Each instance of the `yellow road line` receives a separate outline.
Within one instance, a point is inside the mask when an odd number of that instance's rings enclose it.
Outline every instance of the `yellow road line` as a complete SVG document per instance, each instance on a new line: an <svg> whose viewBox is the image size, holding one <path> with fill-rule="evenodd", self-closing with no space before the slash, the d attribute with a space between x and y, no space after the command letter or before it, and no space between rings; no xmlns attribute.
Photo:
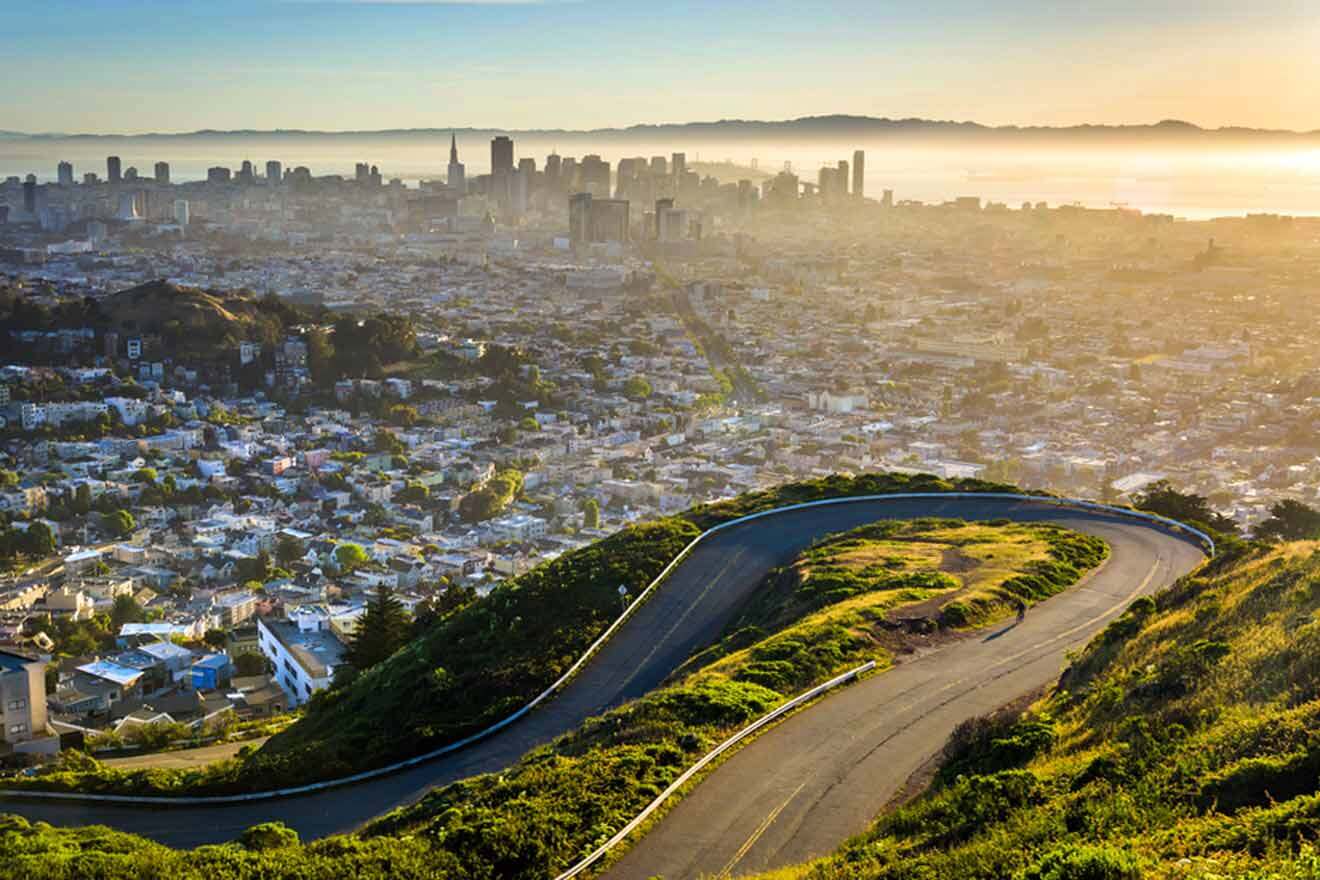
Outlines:
<svg viewBox="0 0 1320 880"><path fill-rule="evenodd" d="M728 877L737 864L750 850L769 828L787 806L801 791L807 783L803 781L785 800L769 813L765 819L725 865L715 877L720 878Z"/></svg>

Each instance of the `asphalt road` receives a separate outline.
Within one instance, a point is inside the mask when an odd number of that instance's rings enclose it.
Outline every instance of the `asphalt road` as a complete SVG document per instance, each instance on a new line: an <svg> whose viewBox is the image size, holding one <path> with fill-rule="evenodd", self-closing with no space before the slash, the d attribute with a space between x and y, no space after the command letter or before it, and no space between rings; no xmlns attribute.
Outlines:
<svg viewBox="0 0 1320 880"><path fill-rule="evenodd" d="M779 797L779 779L827 781L831 765L844 773L863 772L840 789L903 782L908 752L930 754L957 720L991 708L1057 673L1064 649L1086 638L1081 630L1035 648L1036 659L1007 660L1043 639L1055 638L1104 609L1118 610L1158 559L1157 571L1144 588L1151 591L1194 565L1201 555L1192 543L1130 520L1057 508L1044 503L978 499L864 501L790 512L726 529L701 544L561 694L509 728L464 750L394 775L304 796L230 805L144 807L133 805L0 799L0 810L59 825L103 824L181 848L230 840L258 821L283 821L307 839L348 831L395 807L415 801L432 787L508 766L529 750L575 728L584 720L644 694L660 684L687 656L716 639L769 569L785 563L818 537L872 521L926 516L1056 522L1107 537L1115 551L1101 576L1032 612L1024 629L989 642L976 657L963 654L977 643L968 643L930 663L901 667L829 699L772 732L724 766L735 768L763 753L773 757L762 765L765 775L743 789L729 789L716 778L705 784L620 864L621 877L673 872L671 880L693 866L718 861L726 844L743 845L744 819L765 820L761 796ZM916 719L935 713L923 734L882 749L878 759L829 763L824 739L841 749L840 732L869 756L875 719L896 714L897 706L879 714L875 705L895 700L930 702L921 695L946 686L944 706L903 710ZM803 821L830 823L803 848L796 833L776 850L790 860L828 839L829 847L863 825L875 809L848 802L837 810L833 798L819 802L830 810L801 816ZM783 733L817 717L831 719L817 741L795 740L775 746ZM991 671L999 673L981 694L973 684L968 698L952 682ZM707 818L692 838L670 837L688 811ZM781 812L784 823L761 835L769 848L807 797L798 797ZM664 840L692 854L656 852L655 842ZM762 864L760 850L738 864ZM859 727L849 731L845 718L854 718ZM738 790L736 800L719 795ZM879 683L894 689L877 693Z"/></svg>
<svg viewBox="0 0 1320 880"><path fill-rule="evenodd" d="M1172 535L1128 521L1105 521L1089 516L1065 515L1058 523L1105 538L1111 544L1111 559L1083 583L1033 608L1021 624L1002 624L836 692L753 741L708 776L605 875L608 880L719 878L770 870L827 855L852 836L865 830L900 787L943 745L952 729L964 719L987 713L1059 677L1068 651L1084 644L1137 596L1159 590L1204 559L1198 548Z"/></svg>

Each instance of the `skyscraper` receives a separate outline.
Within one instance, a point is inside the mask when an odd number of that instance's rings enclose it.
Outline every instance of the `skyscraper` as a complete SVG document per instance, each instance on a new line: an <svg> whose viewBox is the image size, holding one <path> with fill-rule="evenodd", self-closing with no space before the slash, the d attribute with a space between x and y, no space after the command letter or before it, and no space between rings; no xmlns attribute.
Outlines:
<svg viewBox="0 0 1320 880"><path fill-rule="evenodd" d="M279 161L271 160L266 162L266 176L267 184L271 186L278 185L282 179L282 166Z"/></svg>
<svg viewBox="0 0 1320 880"><path fill-rule="evenodd" d="M447 175L447 185L461 194L466 192L465 167L459 160L455 135L451 132L451 143Z"/></svg>
<svg viewBox="0 0 1320 880"><path fill-rule="evenodd" d="M610 164L602 159L599 155L593 154L583 157L580 166L582 189L598 198L609 198L611 191L611 183Z"/></svg>
<svg viewBox="0 0 1320 880"><path fill-rule="evenodd" d="M154 170L156 183L167 184L170 182L170 166L166 161L156 162Z"/></svg>
<svg viewBox="0 0 1320 880"><path fill-rule="evenodd" d="M119 183L122 179L122 166L120 157L116 156L109 156L107 159L107 177L110 183Z"/></svg>
<svg viewBox="0 0 1320 880"><path fill-rule="evenodd" d="M835 184L837 191L837 195L842 199L847 197L849 184L849 163L845 160L839 160L838 165L837 174Z"/></svg>
<svg viewBox="0 0 1320 880"><path fill-rule="evenodd" d="M60 186L72 186L74 181L74 174L73 165L67 161L62 161L58 163L58 182Z"/></svg>
<svg viewBox="0 0 1320 880"><path fill-rule="evenodd" d="M863 150L856 150L853 155L852 174L852 195L856 200L861 201L864 197L864 184L865 154Z"/></svg>
<svg viewBox="0 0 1320 880"><path fill-rule="evenodd" d="M368 182L370 171L370 165L367 163L360 163L355 163L355 181L358 183L364 183Z"/></svg>
<svg viewBox="0 0 1320 880"><path fill-rule="evenodd" d="M561 157L556 153L551 153L546 158L544 168L544 172L545 184L548 189L554 190L559 188L561 175L562 163Z"/></svg>
<svg viewBox="0 0 1320 880"><path fill-rule="evenodd" d="M502 172L511 172L514 168L514 147L512 139L506 136L497 136L491 140L491 175L498 175Z"/></svg>
<svg viewBox="0 0 1320 880"><path fill-rule="evenodd" d="M674 177L681 180L687 169L686 164L686 153L676 152L671 155L671 171Z"/></svg>

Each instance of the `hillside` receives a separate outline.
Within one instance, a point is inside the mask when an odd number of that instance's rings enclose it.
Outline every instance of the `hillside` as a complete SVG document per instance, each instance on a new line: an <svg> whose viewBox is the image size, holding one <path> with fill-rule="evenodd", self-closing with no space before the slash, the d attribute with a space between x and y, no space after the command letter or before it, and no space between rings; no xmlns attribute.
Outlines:
<svg viewBox="0 0 1320 880"><path fill-rule="evenodd" d="M299 311L270 297L259 299L238 295L219 294L157 280L111 294L98 302L105 328L124 334L160 335L176 351L190 351L205 356L216 356L218 346L225 356L232 354L230 348L242 339L273 343L287 326L306 318Z"/></svg>
<svg viewBox="0 0 1320 880"><path fill-rule="evenodd" d="M1320 629L1320 545L1304 542L1279 546L1239 545L1154 599L1140 600L1096 638L1063 675L1057 691L1022 715L987 719L964 725L945 749L945 762L930 793L880 819L870 830L827 859L764 876L764 880L859 878L1014 878L1018 880L1099 880L1247 878L1315 878L1320 870Z"/></svg>
<svg viewBox="0 0 1320 880"><path fill-rule="evenodd" d="M732 732L798 692L871 659L885 670L908 641L925 641L926 635L904 632L897 622L941 605L964 591L985 594L1043 589L1047 595L1073 583L1105 557L1103 542L1049 525L994 525L943 520L880 523L826 538L774 576L714 649L695 659L662 688L593 720L499 772L478 776L436 789L416 804L379 819L358 834L262 851L263 841L280 838L274 830L241 846L206 847L186 854L104 829L58 830L10 818L0 828L0 877L35 876L72 877L93 867L99 877L153 876L226 878L265 876L443 877L454 879L536 880L554 875L632 816L696 758Z"/></svg>

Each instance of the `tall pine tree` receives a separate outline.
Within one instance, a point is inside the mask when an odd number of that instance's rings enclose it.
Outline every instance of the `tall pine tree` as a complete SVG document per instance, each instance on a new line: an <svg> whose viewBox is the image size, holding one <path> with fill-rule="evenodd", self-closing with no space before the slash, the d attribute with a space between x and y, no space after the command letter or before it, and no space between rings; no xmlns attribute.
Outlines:
<svg viewBox="0 0 1320 880"><path fill-rule="evenodd" d="M409 622L403 606L391 587L382 585L378 588L376 596L367 606L349 643L346 658L350 664L358 670L363 671L386 659L404 643L409 631Z"/></svg>

